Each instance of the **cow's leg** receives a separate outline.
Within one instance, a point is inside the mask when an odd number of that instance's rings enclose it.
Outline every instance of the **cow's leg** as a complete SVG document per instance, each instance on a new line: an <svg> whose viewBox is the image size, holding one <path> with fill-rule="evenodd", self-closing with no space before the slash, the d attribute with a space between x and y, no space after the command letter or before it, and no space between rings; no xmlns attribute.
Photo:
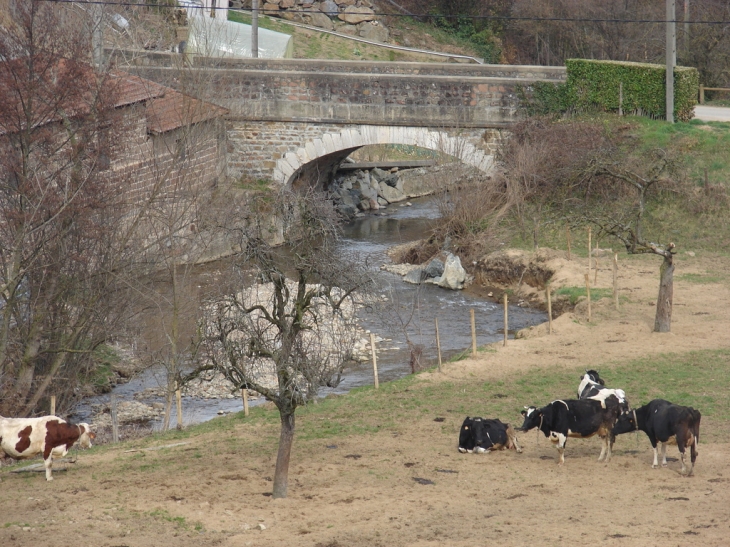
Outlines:
<svg viewBox="0 0 730 547"><path fill-rule="evenodd" d="M44 461L45 472L47 481L51 481L53 480L52 473L52 464L53 458L52 454L49 454L49 455Z"/></svg>
<svg viewBox="0 0 730 547"><path fill-rule="evenodd" d="M661 444L661 453L662 461L661 463L662 467L667 467L666 452L667 443L665 442L661 442L660 440Z"/></svg>
<svg viewBox="0 0 730 547"><path fill-rule="evenodd" d="M507 426L506 432L508 437L508 444L507 448L515 448L518 453L522 453L522 448L519 444L514 430L511 426Z"/></svg>
<svg viewBox="0 0 730 547"><path fill-rule="evenodd" d="M690 449L690 467L687 476L692 476L693 472L694 465L697 457L697 447L698 441L696 437L690 432L690 440L691 444Z"/></svg>
<svg viewBox="0 0 730 547"><path fill-rule="evenodd" d="M564 465L564 455L565 445L568 437L559 433L556 435L557 441L557 447L559 454L559 458L558 465Z"/></svg>
<svg viewBox="0 0 730 547"><path fill-rule="evenodd" d="M603 461L606 457L607 453L607 438L605 437L601 437L602 445L601 451L599 456L598 459L599 462Z"/></svg>
<svg viewBox="0 0 730 547"><path fill-rule="evenodd" d="M651 445L654 450L654 463L650 464L652 469L656 469L659 465L659 453L657 449L657 440L653 437L649 437L649 441L651 442Z"/></svg>

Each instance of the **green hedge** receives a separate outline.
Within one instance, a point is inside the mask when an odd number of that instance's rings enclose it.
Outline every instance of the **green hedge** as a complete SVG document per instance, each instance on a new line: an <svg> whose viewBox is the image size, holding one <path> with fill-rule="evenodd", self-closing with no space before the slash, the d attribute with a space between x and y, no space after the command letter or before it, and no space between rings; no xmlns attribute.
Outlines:
<svg viewBox="0 0 730 547"><path fill-rule="evenodd" d="M567 112L572 110L581 111L596 109L617 113L619 106L619 87L623 83L623 113L628 114L638 114L656 118L666 118L665 81L665 67L661 65L642 63L573 59L566 61L567 79L565 85L540 82L533 85L529 94L524 88L518 90L523 106L529 115ZM677 121L688 121L692 118L698 95L699 77L697 69L689 67L676 67L674 73L675 109L674 116Z"/></svg>

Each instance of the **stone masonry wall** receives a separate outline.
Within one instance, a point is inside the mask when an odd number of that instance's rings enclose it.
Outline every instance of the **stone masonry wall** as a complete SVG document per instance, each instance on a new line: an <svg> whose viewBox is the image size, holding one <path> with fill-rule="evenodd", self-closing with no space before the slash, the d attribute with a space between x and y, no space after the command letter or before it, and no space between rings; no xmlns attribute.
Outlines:
<svg viewBox="0 0 730 547"><path fill-rule="evenodd" d="M253 70L208 69L209 85L205 99L231 110L231 115L259 121L312 120L323 122L395 125L496 127L509 125L517 120L518 99L515 85L529 82L500 78L462 77L379 74L347 74ZM173 69L157 68L140 68L135 71L144 77L160 82L171 82Z"/></svg>
<svg viewBox="0 0 730 547"><path fill-rule="evenodd" d="M242 119L229 119L227 123L228 147L228 174L235 179L244 176L256 179L273 179L284 184L297 168L286 164L288 170L282 173L282 158L294 156L303 164L322 158L326 159L338 150L349 151L360 146L372 144L406 144L424 146L424 136L433 133L418 127L399 127L395 130L383 127L287 122L254 122ZM493 155L502 136L502 130L474 128L469 129L455 128L442 128L438 132L457 142L457 150L445 150L457 154L466 153L470 150L479 151L489 156ZM434 142L430 148L443 151L441 142ZM343 133L357 135L357 137L343 138ZM472 158L460 158L467 161Z"/></svg>

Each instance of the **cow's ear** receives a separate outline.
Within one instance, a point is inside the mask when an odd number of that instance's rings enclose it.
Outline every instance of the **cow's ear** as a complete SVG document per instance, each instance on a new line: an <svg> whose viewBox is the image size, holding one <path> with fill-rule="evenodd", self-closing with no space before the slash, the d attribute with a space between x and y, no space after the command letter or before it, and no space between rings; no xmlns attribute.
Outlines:
<svg viewBox="0 0 730 547"><path fill-rule="evenodd" d="M521 412L522 417L523 416L526 416L527 412L526 414L526 410L523 409Z"/></svg>

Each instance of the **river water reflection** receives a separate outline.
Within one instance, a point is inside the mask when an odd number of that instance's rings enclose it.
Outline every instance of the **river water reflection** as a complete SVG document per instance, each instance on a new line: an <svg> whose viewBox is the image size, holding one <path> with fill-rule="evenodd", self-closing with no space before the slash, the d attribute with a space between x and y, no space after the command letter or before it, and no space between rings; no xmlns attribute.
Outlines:
<svg viewBox="0 0 730 547"><path fill-rule="evenodd" d="M379 270L381 265L390 261L385 251L392 246L423 238L439 215L435 199L423 198L411 202L412 206L390 206L386 216L366 216L344 227L343 246L358 253L373 269L382 294L390 296L390 301L401 308L400 317L407 317L416 301L417 311L408 327L408 335L413 343L423 346L423 360L429 366L437 363L434 318L438 317L443 360L471 346L470 308L475 310L477 342L481 345L503 339L503 310L500 304L474 296L467 291L451 291L432 285L416 286L403 282L399 276ZM380 317L366 313L361 318L362 326L385 339L379 343L378 367L380 382L401 378L410 373L409 354L403 329L384 325ZM215 417L219 412L233 412L241 410L241 399L216 399L208 400L184 398L184 423L202 422ZM339 387L323 389L321 394L344 393L354 388L373 384L372 364L367 362L346 370ZM163 374L149 370L130 382L116 387L114 392L120 400L131 400L133 396L148 387L157 387L163 380ZM547 321L546 313L534 309L511 306L509 310L510 333L528 326ZM75 418L88 420L91 404L109 402L109 394L87 400L77 408ZM144 403L161 402L161 399L146 399ZM221 268L215 265L206 265L207 270ZM174 411L171 422L175 425Z"/></svg>
<svg viewBox="0 0 730 547"><path fill-rule="evenodd" d="M424 361L428 366L437 364L437 357L434 318L438 318L443 360L471 347L470 309L475 309L477 344L482 345L503 339L503 307L498 303L484 299L464 291L452 291L428 284L420 286L404 283L398 275L379 271L378 278L385 294L393 294L393 304L401 307L401 317L407 317L416 302L416 311L408 328L408 335L412 343L422 345ZM439 215L436 199L412 200L413 206L390 206L396 210L386 217L374 216L359 219L344 228L344 244L366 256L374 269L390 261L385 251L392 246L424 238ZM385 382L411 373L405 335L392 329L386 336L379 318L364 315L361 320L364 327L381 336L393 340L379 344L378 367L380 380ZM509 306L509 329L510 337L517 330L547 321L547 314L541 311L524 307ZM335 392L344 392L357 386L373 384L371 363L364 363L349 372Z"/></svg>

